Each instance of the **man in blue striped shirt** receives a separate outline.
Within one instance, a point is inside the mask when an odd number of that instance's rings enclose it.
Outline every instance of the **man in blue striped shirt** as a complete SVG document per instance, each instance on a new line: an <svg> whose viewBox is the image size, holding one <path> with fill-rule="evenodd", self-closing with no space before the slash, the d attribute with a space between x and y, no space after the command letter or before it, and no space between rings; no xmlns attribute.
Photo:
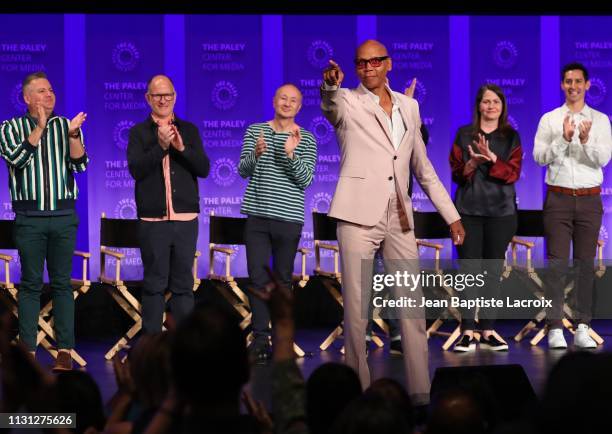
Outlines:
<svg viewBox="0 0 612 434"><path fill-rule="evenodd" d="M240 176L249 179L241 209L248 217L245 230L245 239L249 276L255 288L260 289L270 282L265 267L272 257L275 271L286 285L290 285L294 261L304 221L304 191L312 182L317 155L316 141L312 134L295 123L295 118L301 107L302 95L299 89L290 83L277 88L273 101L275 116L268 122L249 125L244 137L239 166ZM266 361L270 356L270 345L269 312L264 302L254 296L250 296L252 315L252 328L255 338L250 351L258 361Z"/></svg>
<svg viewBox="0 0 612 434"><path fill-rule="evenodd" d="M21 261L21 279L18 310L20 339L33 354L36 350L37 330L44 265L46 260L53 297L54 325L59 351L53 370L57 371L73 369L70 351L74 348L74 301L70 279L73 253L75 248L78 217L74 209L78 191L73 173L84 171L89 161L83 145L81 127L87 116L83 111L70 120L55 113L55 93L44 72L37 72L27 76L23 82L23 96L28 108L28 113L3 122L0 128L0 153L7 163L9 171L9 185L15 219L15 238Z"/></svg>

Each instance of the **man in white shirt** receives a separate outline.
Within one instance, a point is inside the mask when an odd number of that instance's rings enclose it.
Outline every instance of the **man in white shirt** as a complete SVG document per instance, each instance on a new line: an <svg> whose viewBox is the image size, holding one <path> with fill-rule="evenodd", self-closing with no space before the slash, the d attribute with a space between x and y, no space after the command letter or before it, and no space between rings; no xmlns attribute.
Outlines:
<svg viewBox="0 0 612 434"><path fill-rule="evenodd" d="M578 308L574 319L577 324L574 345L578 348L596 348L596 343L589 335L589 325L592 311L593 263L603 212L602 202L600 194L603 177L602 169L610 160L612 149L612 135L608 116L589 107L585 102L585 94L590 86L588 71L581 63L571 63L561 69L561 86L566 98L564 105L546 114L541 118L536 135L533 153L536 163L547 167L546 174L547 193L544 205L544 226L547 249L547 257L551 265L551 270L546 281L547 296L553 300L553 308L547 312L549 327L548 342L550 348L568 348L561 327L563 299L560 271L569 258L570 246L573 241L573 258L579 269L576 289L577 293Z"/></svg>

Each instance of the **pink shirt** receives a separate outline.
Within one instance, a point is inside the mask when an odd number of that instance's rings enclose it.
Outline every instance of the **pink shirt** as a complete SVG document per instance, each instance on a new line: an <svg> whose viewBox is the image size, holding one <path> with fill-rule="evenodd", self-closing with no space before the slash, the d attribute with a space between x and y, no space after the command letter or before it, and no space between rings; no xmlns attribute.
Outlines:
<svg viewBox="0 0 612 434"><path fill-rule="evenodd" d="M189 221L198 217L198 213L176 213L173 208L172 197L172 190L170 168L170 157L168 153L162 161L166 198L166 216L157 218L142 217L141 220L154 222L159 221ZM153 117L154 120L159 126L161 122Z"/></svg>

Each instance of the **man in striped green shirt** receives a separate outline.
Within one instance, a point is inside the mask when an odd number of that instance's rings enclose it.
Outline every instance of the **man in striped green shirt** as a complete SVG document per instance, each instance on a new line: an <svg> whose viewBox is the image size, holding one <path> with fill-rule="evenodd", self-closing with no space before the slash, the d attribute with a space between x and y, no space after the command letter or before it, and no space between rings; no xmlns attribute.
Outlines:
<svg viewBox="0 0 612 434"><path fill-rule="evenodd" d="M74 347L74 301L70 279L78 222L75 206L78 191L73 174L84 171L89 161L83 145L81 127L87 116L82 111L71 120L54 113L56 99L53 89L44 72L29 74L23 81L23 96L28 108L27 114L3 122L0 128L0 153L6 161L9 172L9 186L15 218L15 238L21 261L21 279L18 310L20 339L33 355L36 349L37 328L45 260L53 293L54 325L59 351L54 367L54 371L69 370L73 367L70 352Z"/></svg>
<svg viewBox="0 0 612 434"><path fill-rule="evenodd" d="M265 268L272 256L275 270L285 285L290 285L294 261L304 221L304 191L312 182L317 156L316 142L312 134L295 123L295 117L301 108L302 96L298 88L290 83L278 88L273 99L275 113L273 121L249 125L244 137L239 166L239 173L244 178L250 178L242 203L241 213L248 215L245 231L245 239L249 276L255 288L260 289L270 283ZM252 328L255 338L250 351L259 362L270 358L269 336L269 312L264 302L255 296L251 296Z"/></svg>

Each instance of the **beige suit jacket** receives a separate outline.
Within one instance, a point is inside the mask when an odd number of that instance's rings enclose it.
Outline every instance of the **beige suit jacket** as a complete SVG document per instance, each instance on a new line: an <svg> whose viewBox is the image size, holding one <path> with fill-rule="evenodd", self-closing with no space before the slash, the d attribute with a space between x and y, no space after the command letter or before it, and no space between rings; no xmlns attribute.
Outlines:
<svg viewBox="0 0 612 434"><path fill-rule="evenodd" d="M398 149L394 147L383 109L371 99L366 88L361 86L355 89L321 90L322 98L321 105L324 115L335 128L341 154L339 178L328 216L360 225L373 226L379 222L387 208L390 192L389 182L393 182L401 204L407 216L410 228L414 228L411 199L408 195L408 184L411 171L442 217L450 224L460 218L449 195L439 179L426 153L426 149L420 133L420 117L418 104L415 100L397 92L393 92L399 102L399 109L406 128L406 132Z"/></svg>

